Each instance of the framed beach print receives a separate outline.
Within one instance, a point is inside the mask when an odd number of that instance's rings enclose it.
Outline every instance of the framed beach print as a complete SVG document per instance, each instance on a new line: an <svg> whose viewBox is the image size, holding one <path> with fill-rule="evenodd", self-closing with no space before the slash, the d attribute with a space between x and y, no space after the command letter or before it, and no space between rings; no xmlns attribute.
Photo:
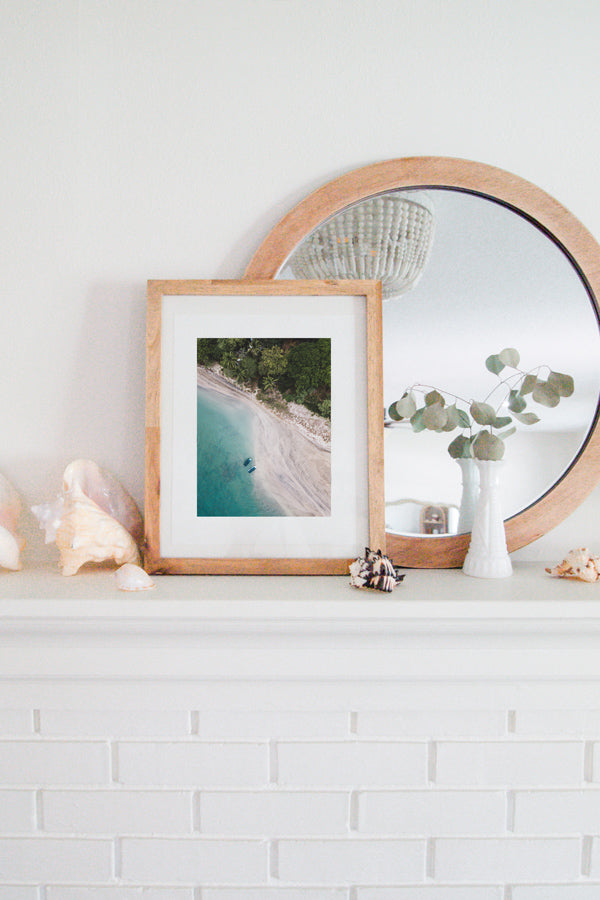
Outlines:
<svg viewBox="0 0 600 900"><path fill-rule="evenodd" d="M363 553L365 546L384 550L381 292L378 281L173 280L148 282L147 338L145 567L151 574L347 574L349 562Z"/></svg>

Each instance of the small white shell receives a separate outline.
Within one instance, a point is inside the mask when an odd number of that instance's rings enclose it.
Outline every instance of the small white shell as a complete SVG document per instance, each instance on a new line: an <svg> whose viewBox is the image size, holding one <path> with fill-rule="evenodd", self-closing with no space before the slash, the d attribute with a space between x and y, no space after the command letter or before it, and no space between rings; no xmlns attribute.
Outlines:
<svg viewBox="0 0 600 900"><path fill-rule="evenodd" d="M5 477L0 474L0 568L15 570L21 570L20 553L26 541L17 533L17 523L21 510L21 504L20 499L16 491Z"/></svg>
<svg viewBox="0 0 600 900"><path fill-rule="evenodd" d="M114 573L118 589L126 591L135 591L146 590L154 588L155 584L147 573L140 567L134 564L128 563L122 566Z"/></svg>

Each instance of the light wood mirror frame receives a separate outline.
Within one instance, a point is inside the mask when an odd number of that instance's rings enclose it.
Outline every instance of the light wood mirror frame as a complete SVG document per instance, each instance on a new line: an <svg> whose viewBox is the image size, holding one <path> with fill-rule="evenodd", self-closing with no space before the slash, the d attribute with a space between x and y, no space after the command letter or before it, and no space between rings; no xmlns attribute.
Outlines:
<svg viewBox="0 0 600 900"><path fill-rule="evenodd" d="M440 188L455 189L497 202L519 214L543 231L567 256L578 273L599 319L600 317L600 246L580 222L564 207L535 185L508 172L482 163L445 157L414 157L383 161L350 172L327 183L300 202L271 230L252 258L244 275L249 278L275 278L292 252L313 229L351 204L390 191L411 188ZM525 546L543 535L569 515L587 496L600 478L600 430L598 410L586 440L570 467L546 493L525 509L505 521L508 552ZM429 539L387 533L387 552L397 564L409 567L437 568L462 566L470 541L470 533Z"/></svg>

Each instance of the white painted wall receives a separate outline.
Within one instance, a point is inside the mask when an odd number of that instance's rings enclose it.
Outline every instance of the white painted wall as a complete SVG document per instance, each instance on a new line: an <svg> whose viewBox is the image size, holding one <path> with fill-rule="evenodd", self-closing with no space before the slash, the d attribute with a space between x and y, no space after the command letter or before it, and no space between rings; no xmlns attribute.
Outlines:
<svg viewBox="0 0 600 900"><path fill-rule="evenodd" d="M152 0L48 0L40 4L11 0L0 8L3 138L0 149L3 237L0 250L3 295L0 357L2 364L0 468L33 503L56 493L65 464L75 456L90 456L116 472L141 503L143 491L144 351L145 281L153 277L238 277L269 228L308 191L344 171L384 158L423 154L458 156L494 164L534 181L570 208L599 237L600 209L597 200L597 153L599 145L597 40L600 16L595 0L475 2L471 0L362 0L309 3L304 0ZM546 546L549 557L570 543L600 544L596 494ZM36 531L29 539L30 556L44 551Z"/></svg>
<svg viewBox="0 0 600 900"><path fill-rule="evenodd" d="M385 158L424 154L466 157L499 166L533 181L567 206L600 238L598 4L591 0L175 0L8 0L0 6L2 134L0 153L2 327L0 331L0 468L33 504L57 492L65 464L76 456L91 456L116 473L141 503L143 491L145 282L149 278L238 277L269 228L311 189L347 170ZM383 635L389 668L382 670L380 641L361 636L357 646L345 635L314 638L326 673L316 682L297 630L268 632L287 676L272 687L267 670L231 681L241 645L260 667L260 643L255 634L202 632L177 636L169 650L155 633L143 644L136 622L116 644L93 627L84 645L75 626L60 631L52 615L41 621L35 641L2 629L0 695L0 883L6 900L131 900L143 886L150 900L334 900L468 900L574 900L599 896L600 878L597 803L599 726L596 653L586 631L571 632L563 619L536 645L536 613L512 644L501 621L472 653L456 623L421 661L422 633L414 634L415 669L406 674L406 630ZM447 678L443 642L456 659L453 677L462 684L464 662L484 659L505 676L519 660L535 687L563 670L563 650L585 655L586 669L540 710L538 696L517 678L507 700L474 675L460 692ZM532 558L553 558L584 542L600 551L599 489L578 512L527 551ZM149 667L126 703L120 679L135 656ZM178 682L154 673L177 671L182 643L195 668ZM85 677L64 679L65 650L90 667ZM44 554L40 534L31 531L28 559ZM332 670L331 647L340 653L341 689ZM340 758L350 767L339 790ZM314 835L314 808L320 803L319 833Z"/></svg>

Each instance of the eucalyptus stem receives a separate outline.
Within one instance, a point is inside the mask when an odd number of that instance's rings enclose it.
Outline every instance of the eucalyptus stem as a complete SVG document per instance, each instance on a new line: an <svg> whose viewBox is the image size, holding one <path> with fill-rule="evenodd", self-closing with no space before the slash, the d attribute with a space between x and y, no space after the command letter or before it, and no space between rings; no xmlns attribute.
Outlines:
<svg viewBox="0 0 600 900"><path fill-rule="evenodd" d="M441 390L432 385L415 383L396 401L390 406L390 416L397 421L409 419L415 432L423 430L449 432L457 428L463 433L449 444L448 451L453 458L473 456L479 459L500 459L504 452L504 439L514 433L516 426L513 421L529 426L540 420L534 412L524 412L527 405L526 394L532 393L532 401L548 408L556 407L562 398L571 396L574 390L574 382L571 376L553 371L546 363L524 372L519 366L520 358L518 351L513 348L507 348L485 359L485 368L498 379L483 401L469 400L451 391ZM424 405L418 409L413 393L423 394ZM504 392L501 401L494 406L492 398L500 389ZM505 369L510 372L500 379L500 373ZM528 378L527 392L521 393ZM504 404L508 406L508 411L501 412ZM474 435L475 425L480 428Z"/></svg>

